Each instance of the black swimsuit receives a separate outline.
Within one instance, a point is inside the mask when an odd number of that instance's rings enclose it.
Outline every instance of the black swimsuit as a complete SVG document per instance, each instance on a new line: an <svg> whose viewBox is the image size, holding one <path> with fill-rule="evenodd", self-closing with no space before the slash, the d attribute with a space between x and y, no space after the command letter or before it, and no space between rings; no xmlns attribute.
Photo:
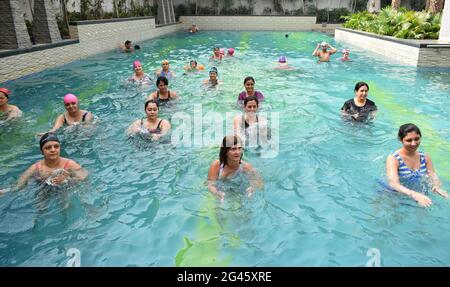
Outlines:
<svg viewBox="0 0 450 287"><path fill-rule="evenodd" d="M161 127L160 129L161 122L164 120L160 120L158 123L157 127L154 129L146 129L144 125L144 119L145 118L141 119L141 129L142 131L146 130L147 131L151 134L160 134L161 132Z"/></svg>
<svg viewBox="0 0 450 287"><path fill-rule="evenodd" d="M156 100L158 103L159 106L162 103L166 103L170 101L171 100L173 99L170 96L170 91L168 91L168 98L164 99L161 99L159 96L159 91L157 91L157 96Z"/></svg>
<svg viewBox="0 0 450 287"><path fill-rule="evenodd" d="M81 122L85 122L86 117L89 112L87 111L82 115L82 119ZM64 122L62 122L66 125L69 125L66 119L65 114L63 115L64 119Z"/></svg>

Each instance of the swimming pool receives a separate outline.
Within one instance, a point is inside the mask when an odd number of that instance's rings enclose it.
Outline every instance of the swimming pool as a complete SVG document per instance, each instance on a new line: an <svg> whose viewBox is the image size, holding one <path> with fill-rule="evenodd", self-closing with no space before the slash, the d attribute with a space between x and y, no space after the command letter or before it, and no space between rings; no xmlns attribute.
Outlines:
<svg viewBox="0 0 450 287"><path fill-rule="evenodd" d="M41 157L35 133L49 129L57 115L63 112L62 96L69 92L79 95L81 108L91 111L100 119L92 135L63 132L62 156L74 159L91 173L88 181L69 190L38 197L32 184L25 191L0 197L0 266L65 266L72 260L68 251L79 250L81 266L365 266L370 257L366 255L370 248L379 249L382 266L450 266L448 243L450 239L449 202L432 194L433 206L428 209L420 208L412 201L391 193L380 192L376 180L383 177L386 156L401 145L395 138L400 124L414 122L423 130L422 150L429 153L446 191L450 190L450 70L420 69L400 65L350 46L352 63L339 63L339 52L329 64L317 64L311 55L317 42L327 41L337 48L344 48L329 36L311 32L289 33L289 39L281 32L210 32L188 36L184 33L177 33L142 43L142 50L134 54L106 53L7 83L7 87L15 94L9 101L23 109L24 117L21 121L0 128L0 181L3 187L12 184L27 167ZM178 76L169 86L181 95L182 101L172 108L161 109L160 117L169 118L175 111L193 115L194 105L202 104L202 112L236 112L235 102L244 78L251 74L256 80L256 89L264 92L266 111L279 113L279 155L270 159L247 153L244 157L263 175L265 188L248 201L240 195L233 196L221 206L204 185L210 162L218 158L218 145L174 147L170 143L140 147L126 140L125 130L135 119L143 117L144 98L152 89L126 85L124 81L132 72L132 61L139 58L146 72L152 73L166 57ZM348 124L340 119L340 109L345 100L352 98L355 83L361 80L370 84L369 96L379 108L376 120L369 124ZM207 78L207 71L183 77L182 68L192 58L209 67L208 59L214 45L236 48L235 57L218 64L219 78L224 82L217 91L201 88L201 81ZM273 70L280 55L285 55L295 71Z"/></svg>

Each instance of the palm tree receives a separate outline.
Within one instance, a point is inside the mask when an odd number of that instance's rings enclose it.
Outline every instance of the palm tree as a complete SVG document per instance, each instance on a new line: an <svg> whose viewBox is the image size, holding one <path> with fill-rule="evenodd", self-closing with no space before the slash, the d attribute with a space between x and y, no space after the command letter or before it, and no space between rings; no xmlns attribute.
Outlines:
<svg viewBox="0 0 450 287"><path fill-rule="evenodd" d="M399 6L400 8L401 0L392 0L391 5L391 6L394 10L398 10Z"/></svg>

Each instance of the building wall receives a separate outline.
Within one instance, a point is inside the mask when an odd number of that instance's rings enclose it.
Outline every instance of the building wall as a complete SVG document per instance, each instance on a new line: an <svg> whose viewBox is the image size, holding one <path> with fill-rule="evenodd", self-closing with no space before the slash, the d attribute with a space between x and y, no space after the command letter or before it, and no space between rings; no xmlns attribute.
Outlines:
<svg viewBox="0 0 450 287"><path fill-rule="evenodd" d="M85 58L96 54L113 50L123 45L124 39L128 39L137 42L143 41L167 34L175 32L183 28L182 24L177 24L160 27L155 27L155 20L152 16L144 19L129 21L108 22L104 23L99 22L85 25L80 24L76 26L71 25L71 32L77 31L79 43L64 46L60 47L25 53L12 56L2 57L2 53L0 53L0 83L44 70L49 68L53 68L76 60Z"/></svg>

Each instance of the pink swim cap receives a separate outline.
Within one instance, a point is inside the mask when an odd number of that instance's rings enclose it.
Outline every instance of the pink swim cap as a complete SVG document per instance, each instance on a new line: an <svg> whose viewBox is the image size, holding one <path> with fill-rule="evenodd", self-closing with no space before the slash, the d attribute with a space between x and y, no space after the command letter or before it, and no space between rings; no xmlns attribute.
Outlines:
<svg viewBox="0 0 450 287"><path fill-rule="evenodd" d="M139 60L135 60L133 63L133 68L135 68L137 66L141 66L142 68L142 65L140 61Z"/></svg>
<svg viewBox="0 0 450 287"><path fill-rule="evenodd" d="M66 94L64 97L64 104L71 103L78 103L78 100L76 96L72 94Z"/></svg>
<svg viewBox="0 0 450 287"><path fill-rule="evenodd" d="M225 54L225 52L224 48L220 48L220 54Z"/></svg>
<svg viewBox="0 0 450 287"><path fill-rule="evenodd" d="M234 55L234 48L228 48L228 53L232 55L233 53Z"/></svg>

